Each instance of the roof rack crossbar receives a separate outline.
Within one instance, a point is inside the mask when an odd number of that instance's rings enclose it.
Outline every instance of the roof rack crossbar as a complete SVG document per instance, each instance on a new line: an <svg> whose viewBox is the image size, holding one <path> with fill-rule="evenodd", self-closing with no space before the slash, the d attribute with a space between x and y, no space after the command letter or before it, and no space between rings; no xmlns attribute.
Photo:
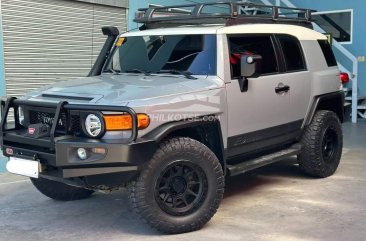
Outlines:
<svg viewBox="0 0 366 241"><path fill-rule="evenodd" d="M214 2L216 3L204 3L180 5L156 7L144 8L139 9L136 15L135 22L139 23L148 24L169 21L173 21L194 20L221 18L233 20L241 18L247 18L254 17L258 19L272 19L274 22L279 20L289 22L293 21L294 22L311 23L312 19L312 13L316 11L310 9L283 7L268 5L263 5L248 3ZM204 10L207 7L219 8L227 11L221 11L205 13ZM293 11L284 13L282 12L287 10ZM247 13L250 11L254 12L251 14ZM294 17L289 17L289 15L296 16ZM189 8L192 10L184 10ZM200 24L199 20L196 24ZM232 20L230 24L234 24ZM259 11L262 14L258 14Z"/></svg>

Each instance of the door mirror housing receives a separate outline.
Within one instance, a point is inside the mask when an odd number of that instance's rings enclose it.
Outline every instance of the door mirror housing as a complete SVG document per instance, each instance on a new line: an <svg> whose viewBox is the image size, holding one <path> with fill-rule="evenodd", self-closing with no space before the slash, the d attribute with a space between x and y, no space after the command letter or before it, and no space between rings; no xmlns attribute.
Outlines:
<svg viewBox="0 0 366 241"><path fill-rule="evenodd" d="M246 55L246 54L241 56L240 65L241 76L239 79L239 85L242 93L243 92L247 92L249 83L248 78L256 78L260 76L261 72L262 56L258 55Z"/></svg>
<svg viewBox="0 0 366 241"><path fill-rule="evenodd" d="M258 55L242 55L241 58L241 77L246 78L256 78L260 76L261 72L262 56Z"/></svg>

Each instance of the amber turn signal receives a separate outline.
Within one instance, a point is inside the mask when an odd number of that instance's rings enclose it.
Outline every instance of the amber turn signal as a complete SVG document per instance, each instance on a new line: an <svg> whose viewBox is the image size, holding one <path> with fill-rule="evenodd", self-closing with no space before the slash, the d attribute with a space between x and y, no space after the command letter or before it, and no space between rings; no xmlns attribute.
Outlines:
<svg viewBox="0 0 366 241"><path fill-rule="evenodd" d="M106 129L108 131L132 130L132 117L128 114L124 114L122 115L105 115L103 116L105 121ZM138 129L144 129L148 127L150 123L150 119L148 115L146 114L137 114L138 124Z"/></svg>

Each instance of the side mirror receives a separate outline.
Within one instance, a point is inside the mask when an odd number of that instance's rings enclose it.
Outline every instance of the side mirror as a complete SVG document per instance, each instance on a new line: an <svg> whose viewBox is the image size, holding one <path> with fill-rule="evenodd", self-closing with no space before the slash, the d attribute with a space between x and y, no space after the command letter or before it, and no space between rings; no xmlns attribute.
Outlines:
<svg viewBox="0 0 366 241"><path fill-rule="evenodd" d="M260 76L261 72L261 68L262 56L258 55L242 55L241 58L240 68L241 74L241 78L239 79L239 83L241 91L241 92L245 92L248 91L248 87L249 83L248 78L256 78Z"/></svg>
<svg viewBox="0 0 366 241"><path fill-rule="evenodd" d="M242 55L241 58L241 77L246 78L256 78L260 76L261 72L261 70L262 56L258 55Z"/></svg>

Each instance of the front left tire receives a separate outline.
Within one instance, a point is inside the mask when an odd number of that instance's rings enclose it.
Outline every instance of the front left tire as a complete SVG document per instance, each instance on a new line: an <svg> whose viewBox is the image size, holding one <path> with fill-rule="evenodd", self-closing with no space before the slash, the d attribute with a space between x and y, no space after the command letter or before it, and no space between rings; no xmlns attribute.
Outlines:
<svg viewBox="0 0 366 241"><path fill-rule="evenodd" d="M129 195L131 204L133 208L140 217L151 226L161 232L172 234L189 232L197 230L204 226L213 216L216 212L223 196L224 190L224 175L220 162L212 151L203 144L193 139L179 137L181 138L173 138L161 144L151 161L146 164L141 170L140 174L136 181L129 186Z"/></svg>

